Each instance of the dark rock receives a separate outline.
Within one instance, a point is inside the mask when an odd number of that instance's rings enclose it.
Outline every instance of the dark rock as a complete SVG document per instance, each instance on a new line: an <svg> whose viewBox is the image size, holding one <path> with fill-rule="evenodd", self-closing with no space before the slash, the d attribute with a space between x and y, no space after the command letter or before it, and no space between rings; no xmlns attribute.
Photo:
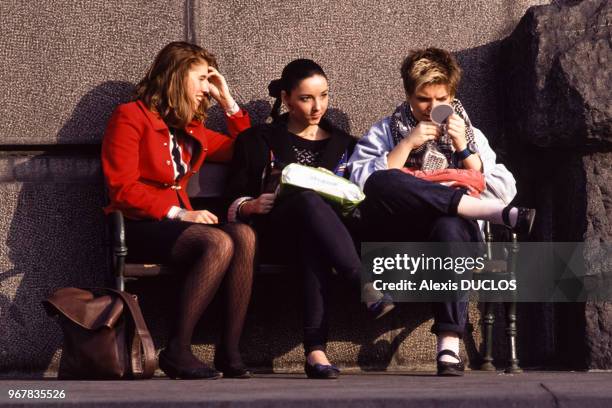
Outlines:
<svg viewBox="0 0 612 408"><path fill-rule="evenodd" d="M609 88L612 78L609 62L612 58L610 19L612 15L612 3L605 0L580 1L566 1L551 5L530 8L515 30L501 45L500 81L505 108L504 129L510 150L510 165L517 179L519 194L515 202L536 208L538 213L531 239L535 241L585 241L583 257L588 275L584 286L609 287L612 281L612 122L612 104L609 97ZM612 304L606 298L591 302L554 304L555 363L575 368L612 369ZM533 315L533 319L541 320L546 317Z"/></svg>
<svg viewBox="0 0 612 408"><path fill-rule="evenodd" d="M598 153L584 158L584 168L587 175L587 184L586 188L588 209L586 231L584 237L585 241L596 242L612 242L612 153Z"/></svg>
<svg viewBox="0 0 612 408"><path fill-rule="evenodd" d="M609 287L612 283L612 157L612 153L598 153L583 159L587 177L587 223L585 235L586 248L585 257L588 269L597 284ZM585 316L586 320L585 335L586 346L588 354L587 367L594 369L612 368L612 302L590 302L585 305Z"/></svg>
<svg viewBox="0 0 612 408"><path fill-rule="evenodd" d="M612 303L608 302L593 302L585 304L586 330L586 344L588 352L588 357L587 366L591 369L609 369L612 365L612 325L609 324L612 322Z"/></svg>
<svg viewBox="0 0 612 408"><path fill-rule="evenodd" d="M612 33L610 20L612 15L612 3L606 0L591 0L576 4L570 3L533 7L529 9L514 31L501 45L501 81L504 98L507 104L505 122L506 134L527 144L543 147L579 148L588 151L609 150L612 146L612 104L609 97L609 85L612 81L612 72L609 68L609 63L612 58Z"/></svg>

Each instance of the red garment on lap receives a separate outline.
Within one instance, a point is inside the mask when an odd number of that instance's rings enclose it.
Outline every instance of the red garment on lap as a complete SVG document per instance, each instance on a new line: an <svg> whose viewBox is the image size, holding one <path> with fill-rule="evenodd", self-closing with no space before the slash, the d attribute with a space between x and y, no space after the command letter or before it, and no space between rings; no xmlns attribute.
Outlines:
<svg viewBox="0 0 612 408"><path fill-rule="evenodd" d="M486 186L484 176L482 172L472 169L457 169L425 170L419 170L407 167L400 169L405 173L409 174L415 177L444 185L453 188L463 188L467 189L468 195L479 198L481 193L484 191Z"/></svg>

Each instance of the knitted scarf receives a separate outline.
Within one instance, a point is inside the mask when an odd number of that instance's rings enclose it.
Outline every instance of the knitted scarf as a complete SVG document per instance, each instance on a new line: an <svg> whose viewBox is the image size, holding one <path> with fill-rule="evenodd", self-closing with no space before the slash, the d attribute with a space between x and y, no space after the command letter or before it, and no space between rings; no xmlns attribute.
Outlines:
<svg viewBox="0 0 612 408"><path fill-rule="evenodd" d="M437 163L436 168L444 168L448 167L457 168L457 162L453 160L453 151L452 140L448 134L446 129L446 125L443 125L443 132L438 140L426 143L411 152L404 167L431 170L435 168L423 168L425 154L430 150L441 153L438 155L443 162L442 154L446 160L446 165ZM405 136L406 138L418 123L408 102L404 102L397 107L391 117L391 121L390 126L394 145L397 145ZM459 99L453 99L450 103L456 114L464 120L466 124L466 139L468 143L474 143L474 131L468 116Z"/></svg>

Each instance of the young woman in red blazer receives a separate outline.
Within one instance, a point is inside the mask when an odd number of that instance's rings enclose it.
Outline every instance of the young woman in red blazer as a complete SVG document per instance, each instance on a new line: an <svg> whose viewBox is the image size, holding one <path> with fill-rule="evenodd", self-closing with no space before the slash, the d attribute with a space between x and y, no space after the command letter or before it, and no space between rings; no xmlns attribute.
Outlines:
<svg viewBox="0 0 612 408"><path fill-rule="evenodd" d="M249 115L240 108L232 97L225 79L218 71L215 57L199 46L183 42L172 42L162 49L137 88L135 101L118 106L109 121L102 145L102 164L110 198L106 213L119 209L126 218L126 236L130 261L144 260L168 264L183 275L184 281L180 296L179 312L167 346L159 355L159 367L172 378L220 378L220 370L225 377L249 378L251 374L242 362L238 345L251 292L255 238L250 226L237 223L219 224L216 215L206 210L193 210L186 191L189 178L197 172L206 158L222 161L230 160L236 135L250 126ZM191 353L191 339L195 325L222 283L225 297L226 323L215 356L215 370L203 364ZM225 110L229 137L205 128L203 124L211 97Z"/></svg>

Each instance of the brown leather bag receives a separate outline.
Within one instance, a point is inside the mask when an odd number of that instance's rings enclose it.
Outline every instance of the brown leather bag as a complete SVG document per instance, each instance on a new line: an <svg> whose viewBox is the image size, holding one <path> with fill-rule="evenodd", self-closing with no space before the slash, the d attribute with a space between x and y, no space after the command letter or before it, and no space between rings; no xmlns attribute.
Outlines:
<svg viewBox="0 0 612 408"><path fill-rule="evenodd" d="M137 302L136 296L128 293L105 288L80 289L76 288L63 288L56 290L43 304L49 316L57 316L64 335L63 350L58 375L59 379L143 379L152 377L156 367L155 348Z"/></svg>

